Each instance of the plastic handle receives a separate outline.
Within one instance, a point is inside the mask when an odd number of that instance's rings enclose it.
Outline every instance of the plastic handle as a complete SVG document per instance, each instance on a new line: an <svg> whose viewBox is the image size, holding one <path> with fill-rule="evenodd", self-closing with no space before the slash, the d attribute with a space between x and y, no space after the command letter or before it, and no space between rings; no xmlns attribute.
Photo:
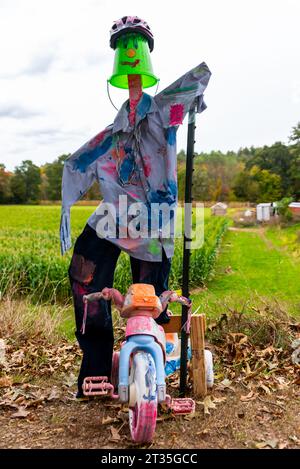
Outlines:
<svg viewBox="0 0 300 469"><path fill-rule="evenodd" d="M83 296L83 301L84 303L96 301L104 297L103 296L102 292L95 292L97 293L93 293L86 295Z"/></svg>

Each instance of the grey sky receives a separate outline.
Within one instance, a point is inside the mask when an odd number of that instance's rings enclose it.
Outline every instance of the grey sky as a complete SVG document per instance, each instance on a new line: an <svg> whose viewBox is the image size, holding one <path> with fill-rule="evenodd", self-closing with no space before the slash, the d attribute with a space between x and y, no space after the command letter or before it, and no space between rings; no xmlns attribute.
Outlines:
<svg viewBox="0 0 300 469"><path fill-rule="evenodd" d="M300 0L188 0L152 0L148 1L128 0L125 7L122 0L0 0L0 161L11 170L24 159L31 159L38 164L53 160L60 154L73 152L87 140L113 121L116 114L107 97L106 82L112 71L114 53L109 47L109 31L113 21L125 15L139 15L149 23L155 35L155 48L151 55L155 74L161 78L159 90L202 61L206 61L213 74L205 95L208 108L197 120L196 151L235 150L242 146L270 144L279 140L286 142L291 129L300 119ZM127 91L111 88L111 95L118 108L127 97ZM178 149L185 148L186 124L178 132ZM149 93L154 94L155 89L147 89Z"/></svg>

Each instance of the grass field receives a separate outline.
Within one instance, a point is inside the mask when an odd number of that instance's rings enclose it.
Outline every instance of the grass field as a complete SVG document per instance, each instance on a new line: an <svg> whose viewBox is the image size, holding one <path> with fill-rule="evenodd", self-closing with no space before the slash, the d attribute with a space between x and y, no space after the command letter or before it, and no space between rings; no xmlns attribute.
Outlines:
<svg viewBox="0 0 300 469"><path fill-rule="evenodd" d="M205 245L199 250L193 252L191 261L192 297L196 308L210 316L217 316L230 308L240 311L264 304L278 302L290 313L299 316L300 312L300 223L283 229L277 227L230 230L225 233L217 260L218 245L224 230L224 218L209 217L209 210L205 210ZM58 237L60 206L0 206L0 212L0 267L1 271L0 290L4 293L6 288L46 301L58 299L70 304L70 294L67 273L71 252L61 258ZM87 219L96 207L88 206L75 206L72 210L72 235L74 240L84 227ZM182 240L178 239L171 275L171 287L180 288L182 264ZM116 286L123 290L130 281L130 274L127 255L121 255L116 272ZM68 321L67 331L72 325L72 312L71 308ZM175 306L173 311L178 312L179 308Z"/></svg>
<svg viewBox="0 0 300 469"><path fill-rule="evenodd" d="M0 258L0 291L4 293L9 290L26 295L30 295L41 301L70 300L70 292L67 271L70 260L71 250L63 258L60 254L59 236L60 206L0 206L0 241L1 245ZM191 282L195 287L207 279L213 267L217 253L217 248L227 224L225 218L210 218L206 209L205 236L204 244L200 249L192 251L191 260ZM96 207L80 206L74 206L71 213L72 231L73 242L82 230L90 214L94 211ZM181 287L182 265L182 237L176 240L175 254L173 258L172 269L170 279L170 287L177 289ZM131 281L128 255L122 254L119 259L115 275L115 286L123 291Z"/></svg>
<svg viewBox="0 0 300 469"><path fill-rule="evenodd" d="M207 289L199 292L194 291L194 300L195 306L200 305L202 311L207 311L210 315L219 314L229 308L234 308L240 311L245 308L263 304L277 302L293 315L300 316L300 244L299 239L300 223L286 228L277 227L232 230L227 231L223 239L221 250L215 268L215 274L211 280L207 282Z"/></svg>

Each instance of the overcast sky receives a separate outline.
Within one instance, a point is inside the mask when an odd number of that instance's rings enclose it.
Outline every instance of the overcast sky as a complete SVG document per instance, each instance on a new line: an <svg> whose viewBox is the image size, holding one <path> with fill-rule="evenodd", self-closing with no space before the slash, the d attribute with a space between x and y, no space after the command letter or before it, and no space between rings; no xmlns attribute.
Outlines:
<svg viewBox="0 0 300 469"><path fill-rule="evenodd" d="M197 118L196 151L235 150L243 146L271 144L279 140L286 142L292 128L300 119L300 0L148 0L4 0L0 1L0 161L11 170L23 160L30 159L39 164L52 161L62 153L72 153L90 138L112 122L116 114L107 97L106 82L112 71L114 52L109 46L109 31L114 20L126 15L139 15L149 23L155 38L155 47L151 55L155 74L160 77L160 90L200 62L205 61L213 73L205 95L207 110ZM111 88L111 95L118 108L127 98L127 91ZM178 133L178 151L186 146L186 121ZM145 91L154 94L155 87Z"/></svg>

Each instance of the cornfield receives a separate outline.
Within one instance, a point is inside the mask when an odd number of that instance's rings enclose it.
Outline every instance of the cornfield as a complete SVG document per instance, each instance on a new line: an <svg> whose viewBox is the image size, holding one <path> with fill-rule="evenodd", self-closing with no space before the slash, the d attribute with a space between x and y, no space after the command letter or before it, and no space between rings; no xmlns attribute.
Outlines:
<svg viewBox="0 0 300 469"><path fill-rule="evenodd" d="M8 291L17 295L29 295L37 301L67 301L71 296L68 278L68 268L72 252L67 253L63 258L60 254L59 239L59 222L60 206L0 206L1 217L0 236L0 288L1 296L5 295ZM204 243L199 249L191 251L191 268L190 277L192 286L199 286L212 274L219 244L227 225L226 219L222 217L205 218ZM170 288L179 289L181 285L182 273L182 246L183 242L180 237L175 244L175 254L172 261L172 267L170 279ZM122 253L119 259L115 274L115 287L123 291L131 282L131 278L129 258L126 254ZM77 206L72 209L72 236L73 242L82 230L88 217L93 212L94 207Z"/></svg>

